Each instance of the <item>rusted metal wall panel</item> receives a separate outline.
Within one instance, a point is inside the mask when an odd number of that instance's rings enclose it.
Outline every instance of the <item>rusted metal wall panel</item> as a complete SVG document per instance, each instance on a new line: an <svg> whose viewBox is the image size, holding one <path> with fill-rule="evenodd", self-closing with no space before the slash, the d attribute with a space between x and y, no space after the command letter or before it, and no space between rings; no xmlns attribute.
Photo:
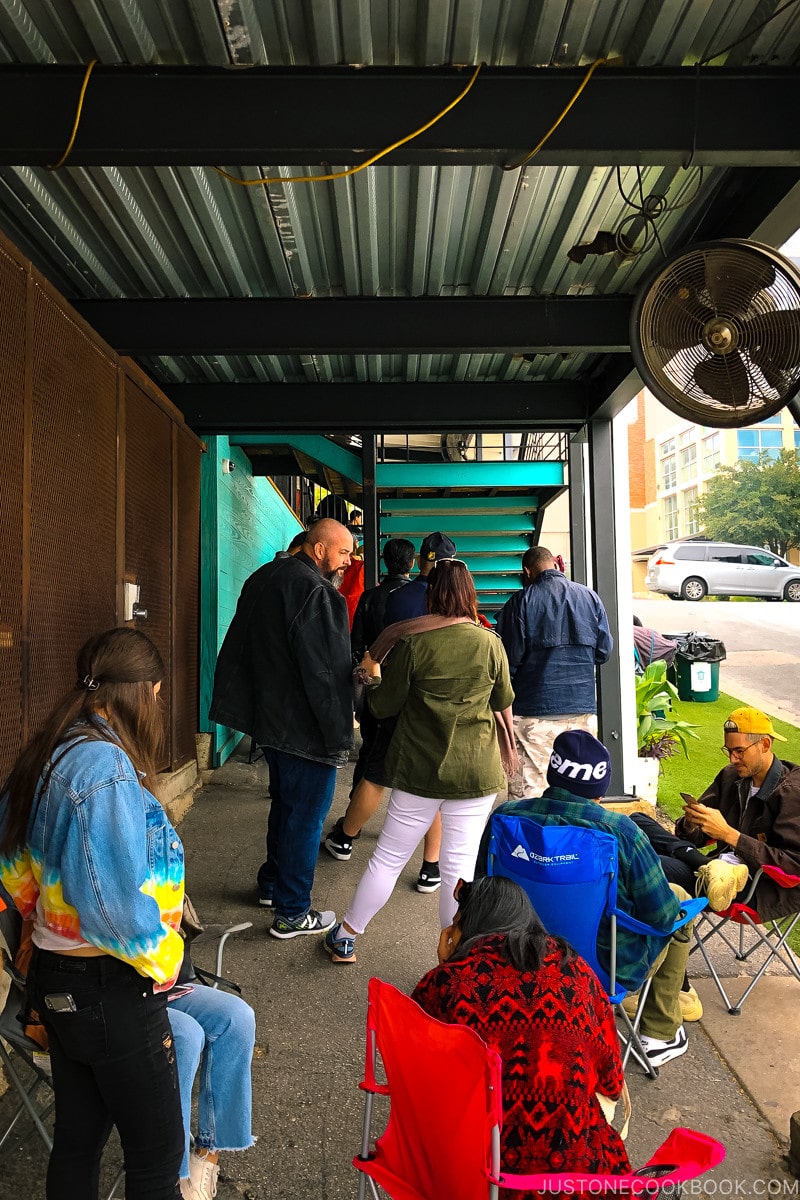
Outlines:
<svg viewBox="0 0 800 1200"><path fill-rule="evenodd" d="M140 605L147 611L147 618L136 622L136 626L150 637L161 653L166 669L161 691L166 733L164 758L160 766L167 770L173 758L169 735L173 699L171 662L172 605L171 600L172 511L171 420L131 378L125 378L125 578L140 585Z"/></svg>
<svg viewBox="0 0 800 1200"><path fill-rule="evenodd" d="M169 402L143 374L113 353L40 278L16 248L0 239L0 431L6 456L0 486L0 779L6 774L20 748L61 695L73 685L76 651L89 636L122 622L123 575L140 583L148 618L139 624L156 642L165 660L164 694L166 739L162 767L176 767L193 758L197 717L197 635L200 444Z"/></svg>
<svg viewBox="0 0 800 1200"><path fill-rule="evenodd" d="M22 266L0 250L0 436L5 453L3 485L0 489L0 775L4 775L7 767L19 751L22 737L23 713L20 682L23 666L24 634L23 607L24 421L26 275Z"/></svg>
<svg viewBox="0 0 800 1200"><path fill-rule="evenodd" d="M30 589L29 612L30 668L28 681L31 731L35 731L57 698L75 682L75 654L86 638L116 624L116 566L117 444L116 367L113 358L91 339L53 296L34 284L32 335L28 348L32 359Z"/></svg>
<svg viewBox="0 0 800 1200"><path fill-rule="evenodd" d="M173 560L173 691L181 700L174 707L172 728L173 758L177 764L191 758L195 752L194 736L198 727L199 562L200 450L194 438L176 428L174 461L176 533L176 542Z"/></svg>

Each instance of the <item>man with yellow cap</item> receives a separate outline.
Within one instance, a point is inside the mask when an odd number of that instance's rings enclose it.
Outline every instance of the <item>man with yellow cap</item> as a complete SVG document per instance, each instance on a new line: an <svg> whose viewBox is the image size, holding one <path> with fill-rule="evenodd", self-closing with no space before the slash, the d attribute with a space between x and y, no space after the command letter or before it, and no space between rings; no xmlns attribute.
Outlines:
<svg viewBox="0 0 800 1200"><path fill-rule="evenodd" d="M691 891L707 895L711 910L724 911L747 885L749 877L769 863L792 875L800 875L800 765L779 759L772 751L773 740L787 741L774 730L770 718L757 708L743 707L734 711L724 723L724 746L720 749L728 762L698 800L688 798L673 835L645 815L635 814L632 819L643 829L660 858L667 878ZM762 876L751 903L763 920L777 919L797 910L796 889L783 889L766 876ZM701 854L698 848L710 841L717 842L711 855Z"/></svg>

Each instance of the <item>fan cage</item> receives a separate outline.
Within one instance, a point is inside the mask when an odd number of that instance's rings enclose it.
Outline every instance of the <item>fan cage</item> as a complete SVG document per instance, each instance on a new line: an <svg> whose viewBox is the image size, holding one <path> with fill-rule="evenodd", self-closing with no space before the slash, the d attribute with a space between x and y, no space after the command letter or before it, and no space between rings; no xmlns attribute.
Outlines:
<svg viewBox="0 0 800 1200"><path fill-rule="evenodd" d="M646 383L663 404L687 419L717 427L753 425L780 410L800 388L800 276L792 264L770 248L732 241L699 246L664 265L641 291L632 340L635 358ZM718 338L718 346L709 343L709 336Z"/></svg>

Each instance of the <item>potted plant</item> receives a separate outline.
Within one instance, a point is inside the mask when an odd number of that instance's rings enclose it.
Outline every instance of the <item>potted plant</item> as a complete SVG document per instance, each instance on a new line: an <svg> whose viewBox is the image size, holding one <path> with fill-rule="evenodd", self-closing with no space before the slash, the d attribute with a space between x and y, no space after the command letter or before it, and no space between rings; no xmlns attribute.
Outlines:
<svg viewBox="0 0 800 1200"><path fill-rule="evenodd" d="M673 714L672 703L679 698L677 690L667 678L667 667L665 661L655 661L636 680L637 730L638 755L641 760L641 782L637 783L637 794L654 805L657 798L658 778L662 771L662 759L672 756L680 747L688 758L688 738L699 740L693 724L676 718Z"/></svg>

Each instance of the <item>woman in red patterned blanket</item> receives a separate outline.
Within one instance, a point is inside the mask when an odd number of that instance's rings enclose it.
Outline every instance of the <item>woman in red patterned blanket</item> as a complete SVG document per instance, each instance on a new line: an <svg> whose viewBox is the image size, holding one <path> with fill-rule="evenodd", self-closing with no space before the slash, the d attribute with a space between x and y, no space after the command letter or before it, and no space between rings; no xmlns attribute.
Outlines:
<svg viewBox="0 0 800 1200"><path fill-rule="evenodd" d="M441 932L438 967L429 972L414 989L413 997L434 1019L471 1026L502 1058L503 1097L502 1166L507 1172L522 1174L538 1171L624 1173L631 1169L624 1144L604 1116L596 1092L617 1099L623 1087L623 1071L612 1009L593 971L563 940L547 935L524 890L504 877L488 877L456 887L459 909L453 924Z"/></svg>

